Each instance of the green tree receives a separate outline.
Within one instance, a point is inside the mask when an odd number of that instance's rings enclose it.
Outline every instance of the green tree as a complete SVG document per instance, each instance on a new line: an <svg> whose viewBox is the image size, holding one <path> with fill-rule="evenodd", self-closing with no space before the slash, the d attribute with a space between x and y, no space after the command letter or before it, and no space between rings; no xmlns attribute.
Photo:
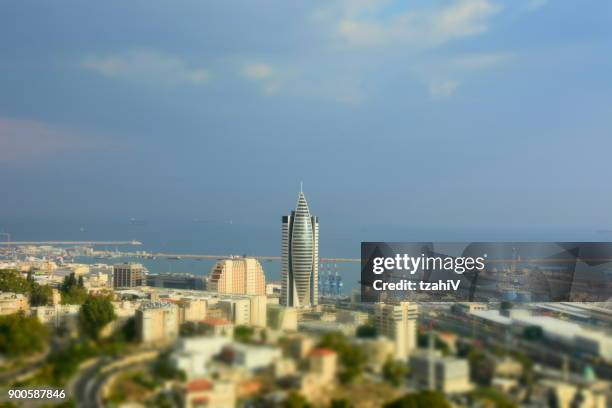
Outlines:
<svg viewBox="0 0 612 408"><path fill-rule="evenodd" d="M47 328L36 318L25 316L22 312L10 315L0 316L0 353L12 357L16 357L35 352L39 352L44 350L47 344L48 332Z"/></svg>
<svg viewBox="0 0 612 408"><path fill-rule="evenodd" d="M468 359L470 367L470 376L473 381L482 386L490 386L494 373L495 366L493 361L485 354L473 348L468 355Z"/></svg>
<svg viewBox="0 0 612 408"><path fill-rule="evenodd" d="M99 334L101 329L116 318L113 305L108 297L98 296L90 296L84 302L79 312L79 324L81 331L81 333L93 339L98 339Z"/></svg>
<svg viewBox="0 0 612 408"><path fill-rule="evenodd" d="M0 292L8 292L26 294L30 293L31 286L27 279L24 278L21 273L15 270L0 270Z"/></svg>
<svg viewBox="0 0 612 408"><path fill-rule="evenodd" d="M334 332L324 335L319 345L320 347L329 348L337 352L339 356L342 367L339 376L340 380L344 383L349 383L354 381L362 374L364 365L367 360L367 358L362 349L351 344L343 334L339 332Z"/></svg>
<svg viewBox="0 0 612 408"><path fill-rule="evenodd" d="M441 351L443 355L448 355L451 353L448 344L439 338L439 336L435 334L432 334L434 338L433 337L434 343L434 348ZM417 335L417 340L419 347L426 348L429 346L429 333L425 332L419 331Z"/></svg>
<svg viewBox="0 0 612 408"><path fill-rule="evenodd" d="M283 406L285 408L309 408L312 406L308 402L305 397L298 393L292 390L289 394L286 400L284 401Z"/></svg>
<svg viewBox="0 0 612 408"><path fill-rule="evenodd" d="M171 362L168 353L162 355L153 363L152 372L155 377L159 379L166 380L176 379L183 381L187 378L185 372L179 369L175 368Z"/></svg>
<svg viewBox="0 0 612 408"><path fill-rule="evenodd" d="M480 401L488 401L492 403L495 408L516 408L516 404L502 393L496 389L492 387L482 387L484 388L479 388L474 391L470 393L470 397L475 400Z"/></svg>
<svg viewBox="0 0 612 408"><path fill-rule="evenodd" d="M532 325L524 328L523 333L523 337L527 340L535 341L537 340L541 340L543 337L543 331L541 327L539 326Z"/></svg>
<svg viewBox="0 0 612 408"><path fill-rule="evenodd" d="M47 285L39 285L34 279L33 274L30 270L25 278L23 276L20 272L13 270L0 270L0 292L10 292L23 294L28 296L32 306L40 306L50 304L52 300L52 289Z"/></svg>
<svg viewBox="0 0 612 408"><path fill-rule="evenodd" d="M248 326L242 325L240 325L235 327L234 332L234 339L239 342L244 343L250 343L252 340L254 332L253 328Z"/></svg>
<svg viewBox="0 0 612 408"><path fill-rule="evenodd" d="M352 408L353 406L348 400L344 399L333 399L330 404L330 408Z"/></svg>
<svg viewBox="0 0 612 408"><path fill-rule="evenodd" d="M76 286L77 286L77 281L75 275L75 273L70 273L70 274L64 277L60 290L63 292L67 292L72 288Z"/></svg>
<svg viewBox="0 0 612 408"><path fill-rule="evenodd" d="M87 298L87 291L84 287L79 284L79 282L76 278L74 273L72 273L65 277L62 284L60 288L62 295L62 304L82 304ZM82 278L81 281L82 284Z"/></svg>
<svg viewBox="0 0 612 408"><path fill-rule="evenodd" d="M533 385L534 380L533 365L533 361L525 353L521 352L516 352L518 353L514 353L514 357L521 363L522 367L522 371L520 379L521 384L530 387Z"/></svg>
<svg viewBox="0 0 612 408"><path fill-rule="evenodd" d="M30 294L30 302L31 306L40 306L51 305L53 297L53 292L52 288L48 285L40 285L36 283L33 283Z"/></svg>
<svg viewBox="0 0 612 408"><path fill-rule="evenodd" d="M382 370L383 378L389 383L394 386L399 387L404 381L406 375L408 371L406 366L403 362L395 361L391 358L388 358L384 364Z"/></svg>
<svg viewBox="0 0 612 408"><path fill-rule="evenodd" d="M435 391L423 391L416 393L410 393L405 395L400 398L385 404L383 408L451 408L451 406L442 393Z"/></svg>

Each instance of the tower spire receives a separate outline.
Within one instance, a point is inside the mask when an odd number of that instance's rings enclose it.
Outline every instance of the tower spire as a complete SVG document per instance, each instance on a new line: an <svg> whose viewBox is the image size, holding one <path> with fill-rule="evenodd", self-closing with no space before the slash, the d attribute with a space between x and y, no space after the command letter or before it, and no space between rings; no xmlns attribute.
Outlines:
<svg viewBox="0 0 612 408"><path fill-rule="evenodd" d="M304 182L300 181L300 193L303 193L303 183Z"/></svg>

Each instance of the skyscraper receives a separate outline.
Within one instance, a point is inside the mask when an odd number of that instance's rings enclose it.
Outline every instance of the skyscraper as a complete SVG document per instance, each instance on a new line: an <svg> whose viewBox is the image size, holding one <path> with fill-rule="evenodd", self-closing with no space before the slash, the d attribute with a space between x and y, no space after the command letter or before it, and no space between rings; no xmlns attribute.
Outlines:
<svg viewBox="0 0 612 408"><path fill-rule="evenodd" d="M318 305L318 266L319 262L318 249L319 224L317 217L311 215L303 190L299 192L296 208L290 215L282 217L282 251L281 274L281 298L280 303L285 306L296 307L306 307Z"/></svg>

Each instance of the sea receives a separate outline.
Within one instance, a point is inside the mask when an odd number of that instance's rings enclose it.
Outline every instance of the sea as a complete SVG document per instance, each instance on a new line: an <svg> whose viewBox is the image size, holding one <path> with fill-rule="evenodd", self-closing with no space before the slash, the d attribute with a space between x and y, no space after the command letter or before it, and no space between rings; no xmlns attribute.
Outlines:
<svg viewBox="0 0 612 408"><path fill-rule="evenodd" d="M11 241L123 241L136 240L142 242L141 246L109 246L97 248L115 251L140 251L185 254L256 256L280 256L281 246L281 227L280 218L267 223L256 225L228 221L222 222L176 219L91 219L87 220L57 219L34 220L30 219L0 219L0 233L9 233ZM326 223L321 220L319 254L322 258L360 258L361 241L385 241L390 242L429 241L437 242L496 241L609 241L612 237L612 230L591 228L549 228L489 227L479 228L463 227L453 228L441 226L363 226ZM141 263L152 273L171 272L201 275L209 274L217 260L163 259L128 259L120 257L103 260L85 257L76 260L85 263L114 263L133 261ZM344 294L348 294L359 287L360 267L359 263L328 263L321 266L320 273L336 272L342 277ZM280 266L278 261L263 261L262 265L268 281L278 280L280 276ZM0 234L0 240L4 241L8 239L6 234Z"/></svg>

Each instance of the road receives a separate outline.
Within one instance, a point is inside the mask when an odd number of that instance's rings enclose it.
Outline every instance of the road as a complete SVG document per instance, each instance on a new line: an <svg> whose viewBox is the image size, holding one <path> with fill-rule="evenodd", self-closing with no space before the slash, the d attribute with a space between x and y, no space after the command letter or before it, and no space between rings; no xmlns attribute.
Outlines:
<svg viewBox="0 0 612 408"><path fill-rule="evenodd" d="M77 375L71 382L68 387L68 393L75 401L79 407L88 408L100 408L104 407L101 393L103 387L108 379L114 374L128 367L134 368L154 359L158 356L160 350L154 349L144 349L137 352L117 358L110 358L104 357L93 360L83 366Z"/></svg>
<svg viewBox="0 0 612 408"><path fill-rule="evenodd" d="M48 354L48 349L45 353L41 354L37 357L28 362L23 366L6 372L0 373L0 384L6 384L6 383L23 379L35 373L45 362L46 358Z"/></svg>

